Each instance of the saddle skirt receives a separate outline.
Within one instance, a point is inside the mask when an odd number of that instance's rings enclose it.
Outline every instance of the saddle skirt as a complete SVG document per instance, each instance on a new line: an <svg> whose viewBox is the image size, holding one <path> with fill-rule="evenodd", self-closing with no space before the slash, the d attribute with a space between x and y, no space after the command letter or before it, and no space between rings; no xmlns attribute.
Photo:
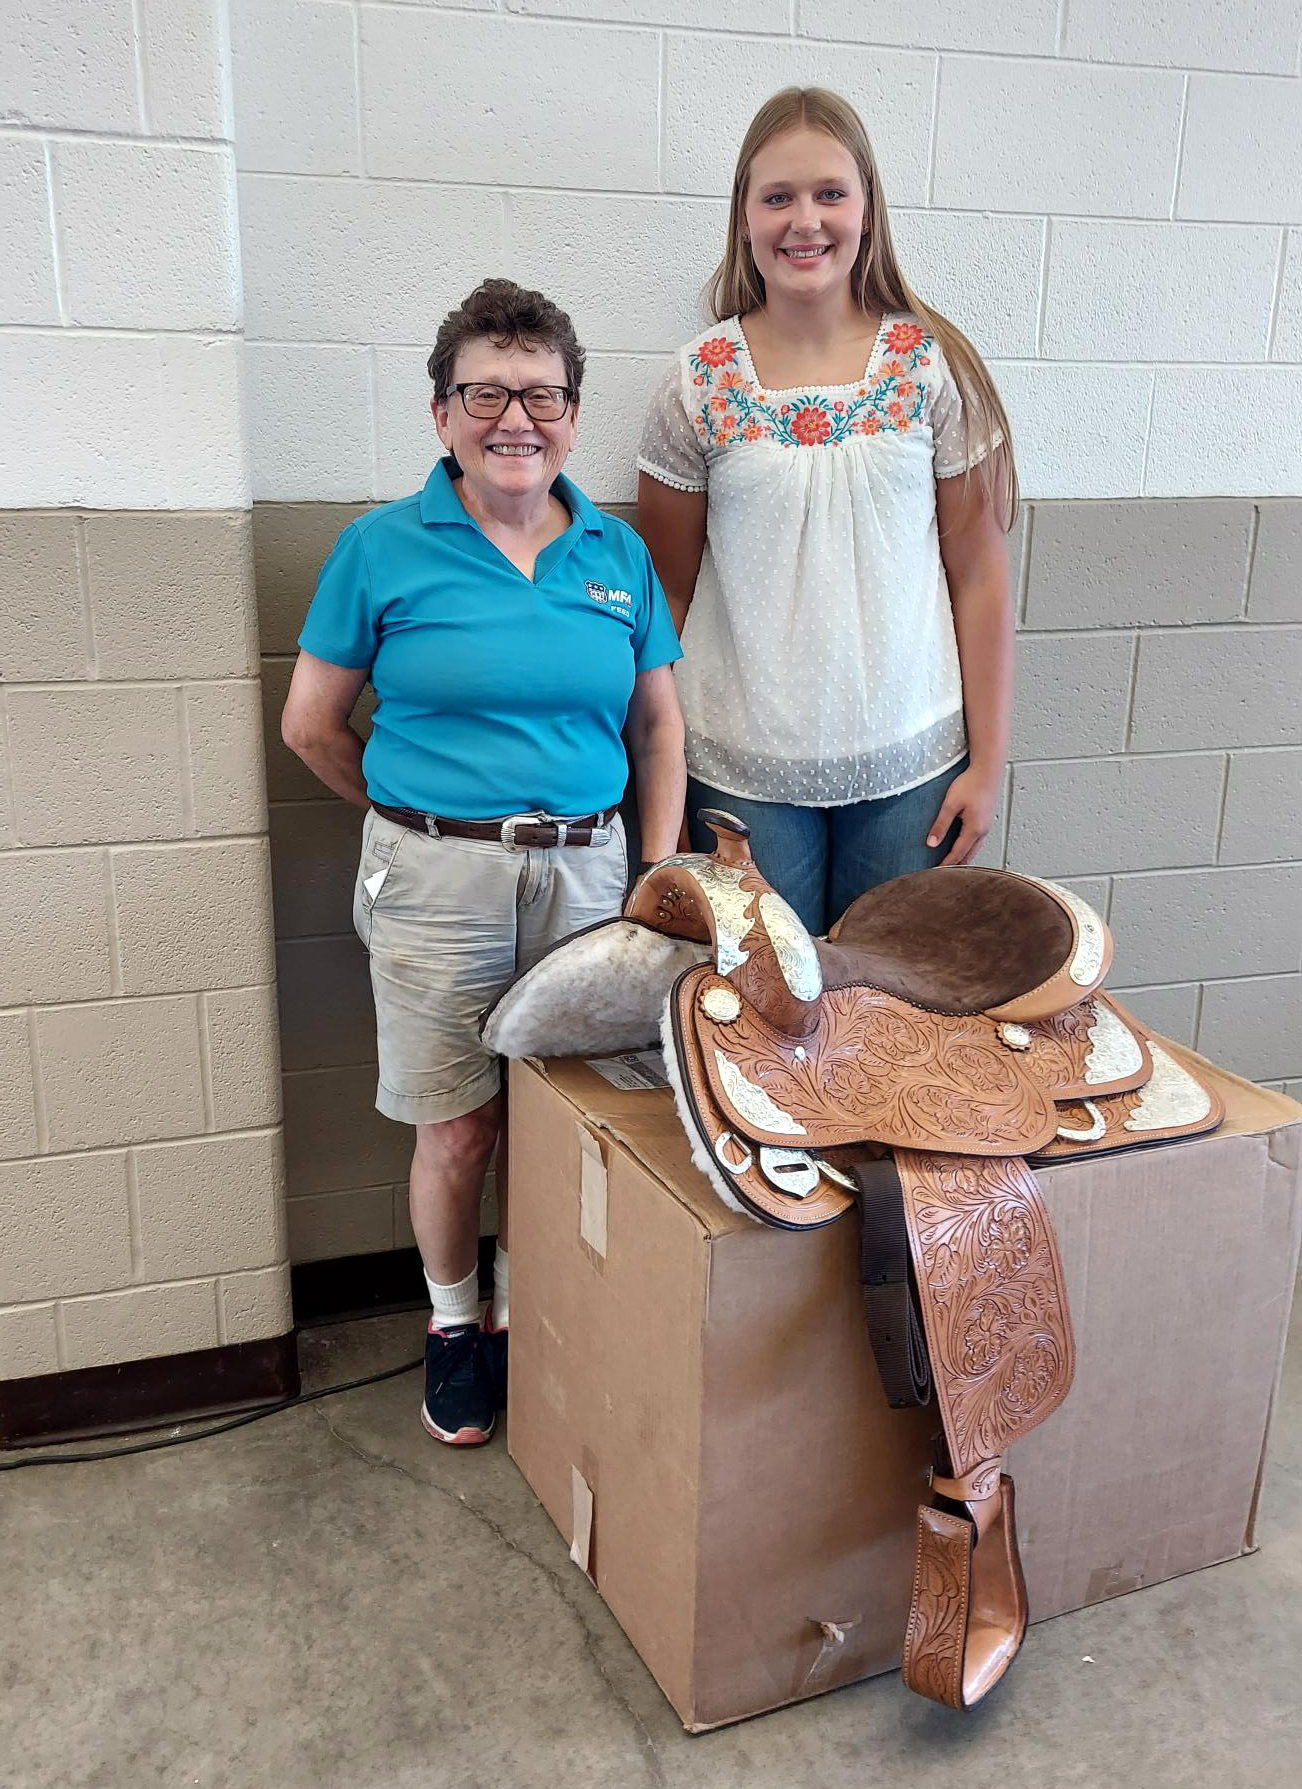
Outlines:
<svg viewBox="0 0 1302 1789"><path fill-rule="evenodd" d="M865 1319L889 1401L898 1405L936 1399L939 1466L920 1514L903 1672L910 1687L957 1708L971 1707L1000 1679L1021 1644L1027 1617L1005 1449L1055 1410L1072 1383L1074 1347L1056 1241L1030 1163L1174 1140L1216 1128L1221 1102L1102 988L1113 946L1105 922L1069 889L1004 870L938 868L905 876L860 895L823 940L813 938L751 860L746 827L727 813L707 811L717 850L671 856L637 881L621 916L566 939L504 990L480 1025L485 1044L504 1055L594 1055L640 1049L658 1040L693 1159L727 1206L783 1230L821 1227L861 1208Z"/></svg>

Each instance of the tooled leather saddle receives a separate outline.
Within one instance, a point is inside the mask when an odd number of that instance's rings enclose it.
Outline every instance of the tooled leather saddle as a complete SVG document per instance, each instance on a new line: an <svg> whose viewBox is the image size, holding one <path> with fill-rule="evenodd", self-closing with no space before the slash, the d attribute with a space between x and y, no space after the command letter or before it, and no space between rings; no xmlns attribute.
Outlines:
<svg viewBox="0 0 1302 1789"><path fill-rule="evenodd" d="M873 888L854 902L825 939L813 939L752 862L745 825L714 809L701 815L717 836L714 853L671 856L636 882L622 916L570 937L512 983L482 1020L484 1042L505 1056L592 1055L642 1048L658 1035L693 1159L728 1206L764 1223L794 1230L824 1225L861 1206L864 1312L887 1398L896 1406L935 1402L941 1429L929 1497L919 1510L903 1675L910 1688L955 1708L972 1708L1004 1674L1024 1638L1027 1614L1005 1450L1061 1404L1073 1380L1074 1348L1056 1240L1030 1164L1163 1142L1215 1129L1224 1115L1219 1099L1101 989L1113 952L1106 924L1070 890L1009 871L933 868Z"/></svg>

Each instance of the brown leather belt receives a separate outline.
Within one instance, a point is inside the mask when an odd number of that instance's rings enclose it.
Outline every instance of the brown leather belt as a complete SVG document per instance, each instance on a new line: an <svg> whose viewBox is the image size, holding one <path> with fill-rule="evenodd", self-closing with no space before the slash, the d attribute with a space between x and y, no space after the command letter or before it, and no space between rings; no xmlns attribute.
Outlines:
<svg viewBox="0 0 1302 1789"><path fill-rule="evenodd" d="M373 803L376 812L397 823L436 838L446 836L498 842L508 849L522 850L555 848L560 846L599 847L608 843L612 835L610 822L615 810L602 811L575 818L558 818L540 814L525 814L484 821L456 819Z"/></svg>

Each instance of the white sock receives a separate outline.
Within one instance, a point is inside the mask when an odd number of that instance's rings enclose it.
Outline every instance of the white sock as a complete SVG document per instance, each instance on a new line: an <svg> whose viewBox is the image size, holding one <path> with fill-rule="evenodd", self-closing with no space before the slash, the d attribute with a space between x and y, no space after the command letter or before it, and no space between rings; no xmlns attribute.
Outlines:
<svg viewBox="0 0 1302 1789"><path fill-rule="evenodd" d="M494 1329L507 1329L509 1325L509 1262L507 1249L499 1244L495 1253L493 1276L492 1321Z"/></svg>
<svg viewBox="0 0 1302 1789"><path fill-rule="evenodd" d="M467 1276L454 1284L444 1285L434 1282L426 1272L425 1279L431 1302L435 1328L443 1329L456 1325L479 1322L478 1271L473 1269Z"/></svg>

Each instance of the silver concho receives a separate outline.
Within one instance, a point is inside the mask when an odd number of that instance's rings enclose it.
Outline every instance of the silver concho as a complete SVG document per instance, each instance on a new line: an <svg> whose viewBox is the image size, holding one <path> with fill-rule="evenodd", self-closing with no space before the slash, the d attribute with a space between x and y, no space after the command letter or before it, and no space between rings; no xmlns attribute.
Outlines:
<svg viewBox="0 0 1302 1789"><path fill-rule="evenodd" d="M998 1036L1005 1046L1015 1051L1028 1051L1032 1044L1032 1034L1026 1026L1013 1022L1000 1022L998 1026Z"/></svg>
<svg viewBox="0 0 1302 1789"><path fill-rule="evenodd" d="M794 1117L776 1105L766 1091L748 1080L731 1060L716 1048L714 1053L721 1082L728 1100L746 1122L760 1129L791 1135L805 1135L805 1129Z"/></svg>
<svg viewBox="0 0 1302 1789"><path fill-rule="evenodd" d="M1093 1003L1094 1019L1088 1031L1089 1045L1084 1077L1087 1084L1096 1085L1111 1082L1142 1068L1143 1054L1139 1041L1124 1022L1104 1000L1097 1000Z"/></svg>
<svg viewBox="0 0 1302 1789"><path fill-rule="evenodd" d="M713 984L701 995L701 1008L710 1019L723 1024L730 1024L737 1019L741 1011L741 999L732 987Z"/></svg>
<svg viewBox="0 0 1302 1789"><path fill-rule="evenodd" d="M1087 1099L1081 1102L1091 1117L1091 1125L1087 1128L1075 1128L1065 1125L1059 1125L1057 1135L1059 1139L1071 1142L1089 1142L1098 1140L1103 1137L1106 1131L1106 1121L1103 1115L1093 1101Z"/></svg>
<svg viewBox="0 0 1302 1789"><path fill-rule="evenodd" d="M759 897L759 914L777 956L781 972L789 990L800 1001L814 1001L821 995L823 987L820 963L813 942L796 913L781 896L772 891L764 891Z"/></svg>
<svg viewBox="0 0 1302 1789"><path fill-rule="evenodd" d="M1028 878L1053 893L1069 908L1076 920L1079 935L1076 949L1068 968L1068 976L1079 986L1085 987L1096 983L1102 966L1106 947L1107 930L1100 916L1085 902L1070 890L1048 879Z"/></svg>
<svg viewBox="0 0 1302 1789"><path fill-rule="evenodd" d="M1153 1064L1153 1075L1142 1091L1139 1103L1125 1123L1125 1130L1136 1132L1164 1129L1195 1123L1206 1117L1211 1109L1211 1096L1203 1086L1182 1068L1156 1043L1150 1042L1149 1048Z"/></svg>

